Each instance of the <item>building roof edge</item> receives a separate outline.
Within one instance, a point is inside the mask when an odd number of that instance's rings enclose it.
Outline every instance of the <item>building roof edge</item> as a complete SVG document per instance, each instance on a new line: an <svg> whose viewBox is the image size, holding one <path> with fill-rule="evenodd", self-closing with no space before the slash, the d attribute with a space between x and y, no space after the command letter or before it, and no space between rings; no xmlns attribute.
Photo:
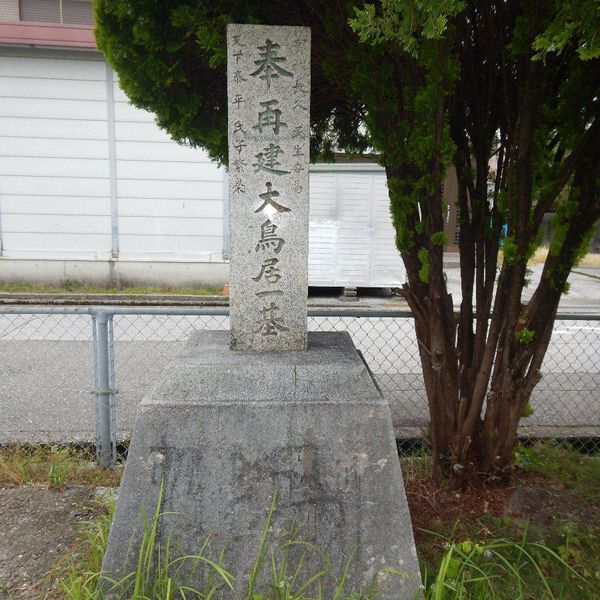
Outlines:
<svg viewBox="0 0 600 600"><path fill-rule="evenodd" d="M94 34L94 29L92 25L81 25L27 22L14 22L0 21L0 44L37 46L67 48L96 49Z"/></svg>

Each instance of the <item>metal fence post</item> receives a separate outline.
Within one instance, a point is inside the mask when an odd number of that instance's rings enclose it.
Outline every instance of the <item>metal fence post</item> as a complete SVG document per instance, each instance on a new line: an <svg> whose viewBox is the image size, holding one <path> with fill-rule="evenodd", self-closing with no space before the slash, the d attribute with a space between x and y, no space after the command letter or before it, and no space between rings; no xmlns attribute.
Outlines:
<svg viewBox="0 0 600 600"><path fill-rule="evenodd" d="M112 336L112 315L104 311L99 311L93 317L94 333L93 337L94 349L95 382L96 406L96 459L99 466L106 467L114 464L116 448L113 439L116 435L112 426L111 409L113 405L114 391L111 386L113 377L112 356L110 340Z"/></svg>

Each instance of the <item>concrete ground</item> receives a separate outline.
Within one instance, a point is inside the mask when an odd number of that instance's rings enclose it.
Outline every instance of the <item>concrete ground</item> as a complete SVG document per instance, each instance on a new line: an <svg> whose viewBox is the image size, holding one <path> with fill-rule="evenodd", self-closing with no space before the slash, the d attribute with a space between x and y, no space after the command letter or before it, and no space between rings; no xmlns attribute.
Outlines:
<svg viewBox="0 0 600 600"><path fill-rule="evenodd" d="M588 312L594 314L600 311L600 266L576 267L569 277L570 291L561 298L559 312L574 313ZM312 302L331 306L340 306L349 307L354 304L362 307L400 309L409 309L401 296L395 295L388 297L382 294L373 294L366 290L359 290L358 300L341 299L336 295L325 297L316 294L312 299ZM459 308L462 297L460 283L460 272L457 262L451 262L452 266L446 268L448 291L452 294L454 306ZM531 271L531 283L524 289L523 298L525 302L530 299L541 277L543 265L538 264L530 267Z"/></svg>

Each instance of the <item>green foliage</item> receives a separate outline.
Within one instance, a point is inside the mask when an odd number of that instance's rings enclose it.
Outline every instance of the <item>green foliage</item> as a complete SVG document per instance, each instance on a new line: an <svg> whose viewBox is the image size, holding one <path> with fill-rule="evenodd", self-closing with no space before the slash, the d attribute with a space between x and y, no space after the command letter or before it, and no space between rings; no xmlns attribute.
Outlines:
<svg viewBox="0 0 600 600"><path fill-rule="evenodd" d="M523 412L522 417L525 418L532 416L534 414L534 410L532 405L531 402L527 402L527 403Z"/></svg>
<svg viewBox="0 0 600 600"><path fill-rule="evenodd" d="M536 50L535 59L545 59L549 53L562 53L569 45L575 45L577 52L582 60L589 60L600 57L600 6L596 0L566 0L559 3L559 8L556 15L542 34L538 35L533 44L533 49Z"/></svg>
<svg viewBox="0 0 600 600"><path fill-rule="evenodd" d="M502 248L504 255L505 260L510 264L515 264L519 258L518 248L515 242L514 236L508 234L504 239L503 243Z"/></svg>
<svg viewBox="0 0 600 600"><path fill-rule="evenodd" d="M68 467L63 461L58 463L51 463L48 470L48 475L49 487L54 488L60 488L64 487L67 475L69 471Z"/></svg>
<svg viewBox="0 0 600 600"><path fill-rule="evenodd" d="M182 0L170 2L156 2L152 0L142 0L138 2L94 0L97 43L119 75L121 87L136 106L156 113L157 124L167 130L175 140L194 146L203 146L212 158L222 161L226 155L227 115L222 109L226 104L226 96L223 54L225 46L225 23L230 19L226 14L210 11L210 2L197 2L192 5Z"/></svg>
<svg viewBox="0 0 600 600"><path fill-rule="evenodd" d="M561 543L556 550L564 562L575 566L577 570L586 581L590 583L589 597L595 600L600 592L600 565L598 561L600 554L600 537L597 530L591 527L584 528L572 522L560 522L557 526L557 531L561 538Z"/></svg>
<svg viewBox="0 0 600 600"><path fill-rule="evenodd" d="M507 538L493 539L485 543L479 543L469 540L458 542L446 541L447 547L436 572L426 570L425 585L427 600L507 599L522 600L535 597L556 598L546 574L548 562L555 563L560 569L577 576L577 574L562 557L549 547L541 543L528 541L525 536L520 541ZM545 596L534 596L540 592Z"/></svg>
<svg viewBox="0 0 600 600"><path fill-rule="evenodd" d="M570 197L559 205L552 220L552 229L553 233L549 249L549 254L555 256L559 254L565 241L570 223L577 213L579 208L579 204L575 194L571 194Z"/></svg>
<svg viewBox="0 0 600 600"><path fill-rule="evenodd" d="M571 489L580 493L592 500L598 500L600 487L600 460L595 457L586 456L565 444L537 444L531 447L519 447L516 454L519 466L527 471L539 473L548 480L557 482Z"/></svg>
<svg viewBox="0 0 600 600"><path fill-rule="evenodd" d="M438 40L444 37L448 23L448 19L464 9L465 3L457 0L440 0L436 2L424 2L417 0L381 0L379 14L375 4L367 4L361 9L356 7L355 12L356 16L349 21L352 29L358 34L361 41L376 44L387 42L392 42L397 44L409 54L415 57L419 55L421 40Z"/></svg>
<svg viewBox="0 0 600 600"><path fill-rule="evenodd" d="M552 221L552 236L549 249L549 255L556 257L560 255L566 242L571 222L579 214L579 190L572 186L567 197L561 200ZM592 221L573 253L567 256L565 261L546 271L546 276L550 281L551 287L557 287L557 281L565 280L561 293L568 293L568 285L565 275L569 273L572 267L576 265L585 257L594 234L596 223Z"/></svg>
<svg viewBox="0 0 600 600"><path fill-rule="evenodd" d="M447 243L448 239L447 240L447 235L442 231L438 231L431 235L431 240L433 244L442 246Z"/></svg>
<svg viewBox="0 0 600 600"><path fill-rule="evenodd" d="M419 275L420 279L423 283L429 283L429 251L425 248L420 248L418 253L418 257L421 263L421 267L419 271Z"/></svg>
<svg viewBox="0 0 600 600"><path fill-rule="evenodd" d="M526 345L533 342L535 336L535 332L524 327L516 332L516 336L519 343Z"/></svg>
<svg viewBox="0 0 600 600"><path fill-rule="evenodd" d="M426 564L424 576L426 600L517 600L542 599L569 600L575 597L592 599L594 593L589 582L595 575L591 573L581 573L573 567L573 553L576 557L583 547L576 543L558 546L529 539L526 529L519 538L507 537L495 537L477 542L470 539L454 541L429 531L443 541L446 549L434 570ZM505 524L499 523L499 530L505 529ZM592 536L592 541L598 543L597 537ZM490 522L488 529L495 526Z"/></svg>
<svg viewBox="0 0 600 600"><path fill-rule="evenodd" d="M587 254L591 243L595 233L595 222L592 227L589 228L587 232L583 237L575 253L573 264L573 266L578 266ZM564 293L568 292L568 287L565 287ZM567 286L567 283L564 285Z"/></svg>
<svg viewBox="0 0 600 600"><path fill-rule="evenodd" d="M82 532L83 542L76 548L78 559L67 555L62 576L59 580L59 586L65 597L70 600L91 600L99 597L98 586L102 564L111 524L114 517L116 502L114 495L110 493L103 501L104 509L93 521L89 521L82 524Z"/></svg>

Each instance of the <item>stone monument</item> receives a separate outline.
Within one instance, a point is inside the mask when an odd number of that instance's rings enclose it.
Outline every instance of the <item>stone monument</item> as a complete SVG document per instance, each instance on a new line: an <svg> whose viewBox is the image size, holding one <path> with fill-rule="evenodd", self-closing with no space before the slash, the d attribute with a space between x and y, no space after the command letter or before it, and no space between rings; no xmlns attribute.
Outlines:
<svg viewBox="0 0 600 600"><path fill-rule="evenodd" d="M247 25L229 25L227 33L228 45L229 183L231 250L230 262L231 348L235 350L306 350L306 303L308 284L309 135L310 69L310 29L302 27L270 27Z"/></svg>
<svg viewBox="0 0 600 600"><path fill-rule="evenodd" d="M307 333L308 166L310 37L308 28L248 25L228 26L228 67L231 221L231 332L196 331L139 408L103 567L106 577L117 580L134 570L143 533L141 510L153 514L162 490L162 510L156 543L163 546L168 538L179 555L195 554L210 534L209 550L217 552L226 547L222 565L234 575L238 595L224 588L223 598L243 598L273 495L277 494L277 506L272 516L269 540L281 537L295 522L301 537L328 553L333 570L339 577L350 559L346 582L348 592L367 588L375 580L381 599L408 600L419 595L420 575L389 409L348 333ZM311 552L301 566L307 576L322 567ZM323 582L323 599L332 599L337 581L332 577ZM298 559L303 547L291 547L291 560ZM269 589L269 570L258 585Z"/></svg>

